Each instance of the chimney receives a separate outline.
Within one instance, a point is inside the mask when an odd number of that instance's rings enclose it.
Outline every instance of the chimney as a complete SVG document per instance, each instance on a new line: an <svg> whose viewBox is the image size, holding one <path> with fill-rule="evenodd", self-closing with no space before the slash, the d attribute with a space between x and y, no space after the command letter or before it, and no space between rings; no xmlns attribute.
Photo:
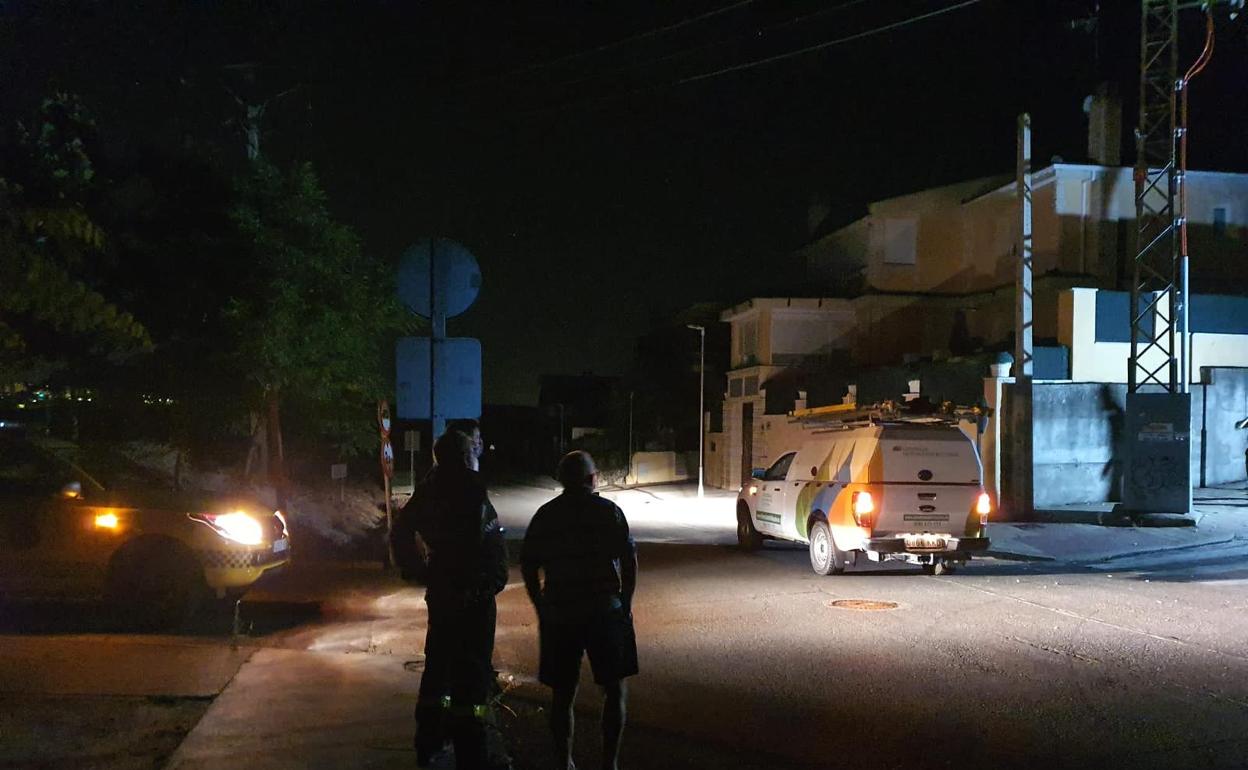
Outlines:
<svg viewBox="0 0 1248 770"><path fill-rule="evenodd" d="M1085 99L1085 111L1089 118L1088 139L1088 155L1091 162L1098 165L1115 167L1121 165L1122 104L1115 85L1103 81L1097 88L1096 92Z"/></svg>
<svg viewBox="0 0 1248 770"><path fill-rule="evenodd" d="M794 403L794 411L799 411L807 408L807 391L799 390L797 393L797 397Z"/></svg>

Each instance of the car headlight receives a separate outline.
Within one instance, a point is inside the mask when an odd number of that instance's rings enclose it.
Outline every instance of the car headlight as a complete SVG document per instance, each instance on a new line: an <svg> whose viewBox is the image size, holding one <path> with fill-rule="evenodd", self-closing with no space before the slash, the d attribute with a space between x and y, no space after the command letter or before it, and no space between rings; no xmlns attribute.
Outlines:
<svg viewBox="0 0 1248 770"><path fill-rule="evenodd" d="M264 532L261 523L254 517L242 511L235 511L223 514L193 514L191 518L209 525L221 536L244 545L260 545L264 540Z"/></svg>

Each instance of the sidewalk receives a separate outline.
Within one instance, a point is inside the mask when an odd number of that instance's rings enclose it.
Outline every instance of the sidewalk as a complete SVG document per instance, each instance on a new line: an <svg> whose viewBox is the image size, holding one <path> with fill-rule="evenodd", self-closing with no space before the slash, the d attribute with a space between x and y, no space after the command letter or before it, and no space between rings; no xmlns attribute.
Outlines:
<svg viewBox="0 0 1248 770"><path fill-rule="evenodd" d="M1146 558L1155 562L1189 559L1214 549L1221 555L1231 555L1241 546L1248 556L1248 492L1242 484L1225 487L1195 490L1194 518L1196 527L1152 527L1112 526L1096 523L1113 521L1110 504L1071 506L1040 512L1045 522L989 524L988 531L991 544L988 555L1006 559L1049 560L1086 565L1115 563Z"/></svg>
<svg viewBox="0 0 1248 770"><path fill-rule="evenodd" d="M165 765L168 770L198 770L234 768L241 762L252 769L328 767L349 768L411 768L416 762L411 746L412 713L418 678L404 671L402 658L379 655L333 653L263 648L250 658Z"/></svg>
<svg viewBox="0 0 1248 770"><path fill-rule="evenodd" d="M242 764L251 770L326 768L381 770L414 768L412 712L419 682L419 662L392 655L276 649L262 649L252 656L165 765L165 770L233 770ZM625 735L623 763L629 767L738 768L773 768L781 766L772 757L721 748L645 725L630 724ZM505 741L516 770L544 768L554 764L544 710L546 691L532 683L525 683L506 694L500 714L503 730L494 739ZM598 716L577 710L577 755L582 766L594 766L599 746ZM439 757L434 768L454 768L453 756L449 751Z"/></svg>

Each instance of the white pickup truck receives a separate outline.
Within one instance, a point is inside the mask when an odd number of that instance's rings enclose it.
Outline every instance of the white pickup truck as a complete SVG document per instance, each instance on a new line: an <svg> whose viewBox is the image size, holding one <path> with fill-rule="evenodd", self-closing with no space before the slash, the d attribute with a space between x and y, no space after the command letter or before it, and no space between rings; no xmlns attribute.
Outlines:
<svg viewBox="0 0 1248 770"><path fill-rule="evenodd" d="M946 574L989 546L984 528L993 509L992 497L983 489L981 466L975 446L961 430L945 423L881 422L864 426L809 432L801 444L780 455L767 470L756 470L739 492L737 507L738 542L745 551L758 548L766 538L808 543L812 568L821 575L839 573L862 556L872 561L899 560L920 565L930 574Z"/></svg>

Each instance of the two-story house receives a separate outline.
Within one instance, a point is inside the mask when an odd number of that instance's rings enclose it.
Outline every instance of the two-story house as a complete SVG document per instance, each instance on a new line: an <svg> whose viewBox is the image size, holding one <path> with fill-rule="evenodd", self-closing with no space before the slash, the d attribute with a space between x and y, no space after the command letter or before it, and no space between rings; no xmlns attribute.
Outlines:
<svg viewBox="0 0 1248 770"><path fill-rule="evenodd" d="M807 376L799 387L776 387L813 357L854 372L912 361L1012 348L1015 314L1014 285L1019 235L1018 197L1012 175L975 179L874 202L864 217L818 238L796 252L807 268L806 292L857 290L854 299L753 298L723 312L720 320L732 326L732 370L728 373L722 433L707 434L709 481L731 488L769 460L767 415L784 415L808 391L810 407L838 402L842 393L817 391ZM1135 188L1132 168L1122 167L1103 134L1090 142L1089 153L1101 163L1055 163L1032 174L1035 342L1061 353L1059 367L1036 373L1042 380L1092 376L1125 382L1127 346L1099 346L1074 353L1071 348L1090 334L1074 317L1095 319L1095 290L1128 288L1131 280L1134 251ZM1193 291L1230 293L1248 285L1248 174L1189 170L1186 182ZM1243 346L1209 343L1208 365L1245 366Z"/></svg>

